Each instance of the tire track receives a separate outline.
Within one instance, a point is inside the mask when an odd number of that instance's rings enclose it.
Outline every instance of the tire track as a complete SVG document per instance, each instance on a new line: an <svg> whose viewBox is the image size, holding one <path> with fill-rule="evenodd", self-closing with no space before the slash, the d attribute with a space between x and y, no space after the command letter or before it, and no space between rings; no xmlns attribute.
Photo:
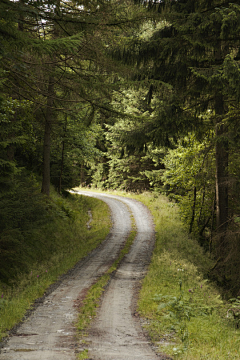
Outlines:
<svg viewBox="0 0 240 360"><path fill-rule="evenodd" d="M159 358L152 349L151 345L145 337L141 328L139 320L135 315L138 290L140 285L140 281L146 273L154 245L155 236L154 227L151 215L148 209L140 202L130 199L116 196L101 194L95 194L90 196L99 197L103 196L120 200L129 207L134 217L137 229L137 234L133 244L129 252L125 257L116 272L104 294L96 319L93 323L89 331L89 336L85 340L89 343L88 348L89 359L94 360L154 360Z"/></svg>

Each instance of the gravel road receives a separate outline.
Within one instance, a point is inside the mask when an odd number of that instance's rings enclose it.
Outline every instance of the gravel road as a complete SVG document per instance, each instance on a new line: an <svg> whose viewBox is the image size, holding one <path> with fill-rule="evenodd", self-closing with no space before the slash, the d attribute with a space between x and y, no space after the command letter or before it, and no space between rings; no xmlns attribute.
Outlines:
<svg viewBox="0 0 240 360"><path fill-rule="evenodd" d="M137 235L129 252L125 257L114 276L111 280L105 292L96 318L90 328L86 346L89 352L89 360L128 360L166 359L156 355L142 331L138 317L135 316L136 302L140 281L145 275L154 244L154 227L150 213L144 205L134 200L116 196L81 191L79 194L96 197L106 202L110 208L112 217L113 226L106 240L86 258L78 263L61 282L57 288L48 295L36 309L23 323L9 339L0 353L0 360L69 360L76 359L77 354L83 347L76 343L75 332L73 324L77 317L77 310L75 304L83 297L87 290L111 265L116 258L131 230L131 213L134 217L137 229Z"/></svg>

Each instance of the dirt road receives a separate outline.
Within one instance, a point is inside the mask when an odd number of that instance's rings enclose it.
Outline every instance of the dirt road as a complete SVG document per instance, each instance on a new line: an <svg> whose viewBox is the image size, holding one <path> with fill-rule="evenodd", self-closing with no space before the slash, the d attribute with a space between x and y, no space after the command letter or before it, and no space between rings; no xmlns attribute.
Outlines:
<svg viewBox="0 0 240 360"><path fill-rule="evenodd" d="M77 317L77 311L74 305L83 295L88 287L93 284L98 277L108 269L118 254L131 229L131 213L133 214L137 228L137 235L129 253L124 259L104 294L96 319L92 324L87 341L89 353L89 359L96 360L130 360L160 359L155 354L143 334L138 318L134 315L139 282L145 274L150 258L154 243L154 228L149 210L142 204L130 199L115 196L85 192L80 193L96 197L106 202L111 209L113 225L110 233L105 241L85 259L79 262L69 274L53 292L44 299L44 301L18 329L1 351L0 360L69 360L76 359L76 355L81 349L81 345L76 344L75 333L73 324Z"/></svg>

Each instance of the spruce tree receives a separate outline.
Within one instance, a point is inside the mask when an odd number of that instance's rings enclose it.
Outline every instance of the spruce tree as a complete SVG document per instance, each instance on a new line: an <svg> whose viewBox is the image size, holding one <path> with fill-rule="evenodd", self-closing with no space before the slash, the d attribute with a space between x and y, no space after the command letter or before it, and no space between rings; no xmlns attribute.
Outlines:
<svg viewBox="0 0 240 360"><path fill-rule="evenodd" d="M119 86L114 79L117 72L127 72L122 66L117 66L109 55L109 48L122 40L121 33L129 25L134 26L139 20L139 16L131 10L130 1L122 3L111 1L77 1L73 0L68 3L52 0L27 1L23 0L15 1L4 0L0 6L1 14L7 14L6 18L9 24L3 18L0 27L0 34L9 39L3 43L3 55L2 64L3 68L8 74L4 92L15 98L31 100L33 104L33 110L39 122L44 125L43 158L43 170L42 193L49 195L51 153L51 138L62 114L77 114L79 105L91 108L92 119L96 118L96 112L111 112L113 108L110 104L112 88Z"/></svg>
<svg viewBox="0 0 240 360"><path fill-rule="evenodd" d="M230 115L233 108L238 109L239 105L239 87L237 82L233 80L233 72L239 79L239 63L240 41L238 36L240 25L240 7L238 2L223 1L219 0L211 1L168 0L159 2L143 2L150 10L154 10L155 17L160 16L156 28L151 37L147 39L139 39L134 44L134 52L131 61L141 68L140 79L148 79L151 83L149 92L150 100L155 96L158 100L158 104L154 109L154 115L139 128L139 133L143 132L154 141L163 143L168 137L178 137L190 131L195 131L199 138L206 136L207 132L212 129L215 131L216 185L216 212L217 228L219 232L225 232L229 221L229 196L228 159L230 147L229 132L233 125ZM203 114L209 114L211 120L205 123Z"/></svg>

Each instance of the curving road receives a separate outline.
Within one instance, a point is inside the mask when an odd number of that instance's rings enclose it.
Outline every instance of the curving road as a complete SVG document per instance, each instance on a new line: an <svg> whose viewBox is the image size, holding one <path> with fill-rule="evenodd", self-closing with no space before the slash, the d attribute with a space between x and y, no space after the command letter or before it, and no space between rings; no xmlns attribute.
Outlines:
<svg viewBox="0 0 240 360"><path fill-rule="evenodd" d="M150 212L143 204L134 200L117 196L80 191L79 194L99 198L107 203L111 211L113 225L110 233L104 242L86 258L78 263L55 290L43 300L44 301L18 329L5 345L0 354L0 360L75 360L78 352L84 348L75 342L75 330L73 324L77 317L77 310L75 304L81 300L89 287L108 269L117 257L119 252L131 230L131 213L134 217L137 229L137 235L129 252L123 260L105 292L96 318L91 326L87 340L89 355L90 360L133 360L137 359L144 360L150 359L154 360L159 358L153 351L149 343L143 334L138 318L134 316L140 280L144 277L151 255L154 244L154 228Z"/></svg>

